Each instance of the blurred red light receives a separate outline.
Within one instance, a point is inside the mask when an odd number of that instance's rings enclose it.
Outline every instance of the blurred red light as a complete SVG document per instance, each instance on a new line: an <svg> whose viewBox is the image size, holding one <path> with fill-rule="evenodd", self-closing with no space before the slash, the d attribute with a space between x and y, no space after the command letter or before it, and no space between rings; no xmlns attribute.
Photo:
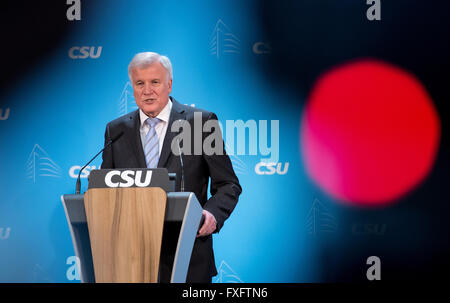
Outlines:
<svg viewBox="0 0 450 303"><path fill-rule="evenodd" d="M342 201L357 205L372 206L389 204L408 192L423 181L430 171L435 160L440 139L440 121L431 99L426 90L416 77L401 69L380 61L370 60L362 60L343 65L329 71L319 78L312 90L305 108L301 124L301 136L302 154L307 173L322 189L332 196Z"/></svg>

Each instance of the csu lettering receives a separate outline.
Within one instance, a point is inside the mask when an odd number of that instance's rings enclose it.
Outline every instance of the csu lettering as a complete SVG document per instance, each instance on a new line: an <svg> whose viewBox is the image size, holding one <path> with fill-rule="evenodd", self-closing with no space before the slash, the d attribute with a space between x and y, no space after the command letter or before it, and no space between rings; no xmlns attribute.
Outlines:
<svg viewBox="0 0 450 303"><path fill-rule="evenodd" d="M81 168L81 166L75 165L77 166L73 166L69 169L69 173L70 177L74 178L75 180L78 176L79 171ZM81 173L80 178L87 178L92 170L97 169L96 166L86 166L86 167Z"/></svg>
<svg viewBox="0 0 450 303"><path fill-rule="evenodd" d="M5 240L9 238L10 236L11 228L9 227L5 228L0 228L0 240Z"/></svg>
<svg viewBox="0 0 450 303"><path fill-rule="evenodd" d="M68 52L69 57L73 59L85 59L89 57L90 58L95 59L100 57L102 50L102 46L97 47L97 51L94 46L91 47L87 46L77 47L79 46L75 46L71 48L70 48Z"/></svg>
<svg viewBox="0 0 450 303"><path fill-rule="evenodd" d="M387 225L385 224L372 224L368 223L370 224L354 224L352 228L352 233L355 235L384 235L386 231Z"/></svg>
<svg viewBox="0 0 450 303"><path fill-rule="evenodd" d="M261 175L274 175L272 174L284 175L288 172L289 162L285 162L284 165L284 169L282 163L269 163L261 162L257 164L256 163L255 170L256 174Z"/></svg>
<svg viewBox="0 0 450 303"><path fill-rule="evenodd" d="M10 112L10 108L6 108L5 110L1 108L0 109L0 120L7 120L9 118Z"/></svg>
<svg viewBox="0 0 450 303"><path fill-rule="evenodd" d="M130 187L134 185L138 187L145 187L149 186L151 181L152 171L145 171L145 177L144 181L142 181L142 176L144 171L138 171L126 170L121 172L119 171L111 171L106 174L105 179L105 184L109 187Z"/></svg>

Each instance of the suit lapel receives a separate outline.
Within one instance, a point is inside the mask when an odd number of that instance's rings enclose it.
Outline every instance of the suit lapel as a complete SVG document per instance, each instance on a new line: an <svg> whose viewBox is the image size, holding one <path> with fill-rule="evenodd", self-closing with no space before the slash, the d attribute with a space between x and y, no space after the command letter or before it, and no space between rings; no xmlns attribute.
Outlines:
<svg viewBox="0 0 450 303"><path fill-rule="evenodd" d="M160 158L158 163L158 167L163 167L167 164L168 160L172 154L171 148L171 144L173 139L178 133L174 132L171 132L171 128L174 121L180 120L185 120L184 110L178 102L172 97L170 97L172 102L172 107L168 125L161 152Z"/></svg>

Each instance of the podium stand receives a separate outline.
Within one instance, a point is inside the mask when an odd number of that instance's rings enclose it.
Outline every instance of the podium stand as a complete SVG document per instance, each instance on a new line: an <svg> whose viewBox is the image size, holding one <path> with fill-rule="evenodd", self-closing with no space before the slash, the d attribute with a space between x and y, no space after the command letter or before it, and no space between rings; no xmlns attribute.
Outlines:
<svg viewBox="0 0 450 303"><path fill-rule="evenodd" d="M176 283L185 282L193 246L202 214L202 208L194 194L187 192L173 192L175 182L173 176L171 181L167 169L110 169L94 170L90 172L88 191L83 195L65 195L61 197L73 242L75 253L79 261L80 282L169 282ZM168 255L173 256L169 259L170 275L165 281L159 278L160 260Z"/></svg>

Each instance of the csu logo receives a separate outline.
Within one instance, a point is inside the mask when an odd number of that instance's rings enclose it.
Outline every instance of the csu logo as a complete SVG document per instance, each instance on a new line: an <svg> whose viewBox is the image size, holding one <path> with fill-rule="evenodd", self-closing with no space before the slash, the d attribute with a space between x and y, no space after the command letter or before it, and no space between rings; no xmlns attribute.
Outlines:
<svg viewBox="0 0 450 303"><path fill-rule="evenodd" d="M102 50L102 46L97 47L97 49L93 46L91 47L87 46L77 47L79 46L75 46L71 48L70 48L68 52L69 57L73 59L85 59L89 57L90 58L95 59L100 57Z"/></svg>
<svg viewBox="0 0 450 303"><path fill-rule="evenodd" d="M130 187L134 185L138 187L145 187L149 186L151 181L152 171L138 171L126 170L121 172L119 171L111 171L106 174L105 179L105 184L109 187ZM142 181L143 173L145 174L144 181Z"/></svg>
<svg viewBox="0 0 450 303"><path fill-rule="evenodd" d="M26 165L26 175L28 179L32 179L35 184L38 177L44 177L61 178L61 168L51 159L49 155L42 147L37 144L35 144L28 158Z"/></svg>
<svg viewBox="0 0 450 303"><path fill-rule="evenodd" d="M253 46L253 52L258 55L269 54L272 52L272 49L270 44L266 42L255 42Z"/></svg>
<svg viewBox="0 0 450 303"><path fill-rule="evenodd" d="M277 163L273 163L259 162L255 167L255 173L259 175L274 175L272 174L284 175L288 172L289 162L285 162L283 168L283 163L279 162Z"/></svg>
<svg viewBox="0 0 450 303"><path fill-rule="evenodd" d="M372 224L370 223L366 224L362 224L355 223L352 227L352 234L357 235L379 235L381 236L385 234L387 228L387 224Z"/></svg>
<svg viewBox="0 0 450 303"><path fill-rule="evenodd" d="M215 279L214 283L243 283L243 282L236 272L223 260L217 270L218 274Z"/></svg>
<svg viewBox="0 0 450 303"><path fill-rule="evenodd" d="M222 55L230 53L240 53L240 39L236 35L232 33L229 27L220 19L216 23L213 32L210 37L210 54L218 58Z"/></svg>
<svg viewBox="0 0 450 303"><path fill-rule="evenodd" d="M8 108L4 109L0 108L0 120L7 120L9 118L10 112L10 108Z"/></svg>
<svg viewBox="0 0 450 303"><path fill-rule="evenodd" d="M79 171L81 168L81 166L75 165L77 166L73 166L69 169L69 173L70 177L75 179L78 177ZM86 166L86 167L82 172L80 176L80 178L87 178L92 170L97 169L97 166ZM98 168L98 169L100 169L100 167Z"/></svg>
<svg viewBox="0 0 450 303"><path fill-rule="evenodd" d="M6 228L0 227L0 240L5 240L9 238L10 236L11 228L9 227Z"/></svg>

